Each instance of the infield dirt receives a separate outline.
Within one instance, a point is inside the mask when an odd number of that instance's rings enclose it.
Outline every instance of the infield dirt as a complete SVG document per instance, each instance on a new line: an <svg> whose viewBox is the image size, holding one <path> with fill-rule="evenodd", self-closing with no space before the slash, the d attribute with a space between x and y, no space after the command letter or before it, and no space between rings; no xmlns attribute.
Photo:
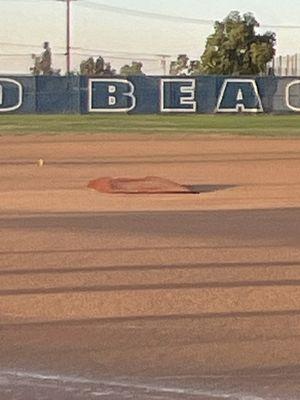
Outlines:
<svg viewBox="0 0 300 400"><path fill-rule="evenodd" d="M291 207L300 205L300 139L264 139L233 137L208 137L186 136L178 137L154 136L113 135L70 136L50 136L0 137L1 154L0 193L1 210L10 212L31 211L69 211L142 210L178 210ZM105 196L87 189L88 181L105 176L139 178L146 176L157 176L175 181L181 184L199 186L200 195L134 196ZM43 167L37 168L37 161L42 158L45 163Z"/></svg>
<svg viewBox="0 0 300 400"><path fill-rule="evenodd" d="M0 137L0 395L0 399L92 399L101 394L108 399L230 399L285 399L299 399L300 312L300 139L264 139L233 137L161 136L95 135L89 136L48 136ZM110 195L87 189L88 181L104 176L137 178L149 175L170 179L180 184L197 186L201 194L157 195ZM38 159L45 160L44 166L37 166Z"/></svg>

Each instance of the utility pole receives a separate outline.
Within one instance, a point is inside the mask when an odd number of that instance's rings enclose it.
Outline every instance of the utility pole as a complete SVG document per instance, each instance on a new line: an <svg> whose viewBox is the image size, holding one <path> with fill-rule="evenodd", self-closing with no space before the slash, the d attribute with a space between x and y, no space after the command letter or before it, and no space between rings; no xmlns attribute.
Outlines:
<svg viewBox="0 0 300 400"><path fill-rule="evenodd" d="M69 75L71 68L71 0L66 0L67 4L67 10L66 23L67 27L66 38L66 69L67 75Z"/></svg>
<svg viewBox="0 0 300 400"><path fill-rule="evenodd" d="M56 1L66 2L66 54L65 52L66 58L66 73L69 74L71 70L71 2L77 0L58 0Z"/></svg>

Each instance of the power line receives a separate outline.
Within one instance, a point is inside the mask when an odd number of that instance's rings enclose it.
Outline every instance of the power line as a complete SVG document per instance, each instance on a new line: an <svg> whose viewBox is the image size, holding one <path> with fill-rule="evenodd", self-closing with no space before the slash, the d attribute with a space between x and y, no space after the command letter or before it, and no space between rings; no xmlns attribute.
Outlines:
<svg viewBox="0 0 300 400"><path fill-rule="evenodd" d="M4 46L17 47L41 47L41 45L27 44L11 42L0 42L0 46Z"/></svg>
<svg viewBox="0 0 300 400"><path fill-rule="evenodd" d="M146 18L150 19L163 20L171 22L180 22L184 23L202 25L209 26L213 25L217 21L209 19L204 19L188 17L172 15L163 14L154 12L150 12L141 10L132 9L121 7L113 6L101 3L97 3L89 0L83 0L74 4L79 5L77 6L93 9L98 9L102 11L124 15ZM296 29L300 29L300 25L275 25L263 24L259 27L267 29L289 29L291 30Z"/></svg>
<svg viewBox="0 0 300 400"><path fill-rule="evenodd" d="M150 53L138 52L122 51L117 50L115 51L111 50L97 49L93 49L81 47L72 47L73 50L89 51L90 52L98 53L118 54L122 55L135 56L144 56L149 57L147 56L160 58L163 57L169 58L175 55L165 54Z"/></svg>
<svg viewBox="0 0 300 400"><path fill-rule="evenodd" d="M16 47L25 48L41 48L41 44L23 43L16 42L12 42L0 41L0 46ZM64 49L64 47L60 46L55 46L55 48L60 49Z"/></svg>
<svg viewBox="0 0 300 400"><path fill-rule="evenodd" d="M194 24L211 25L216 21L202 19L185 17L179 16L175 16L157 13L139 10L125 8L121 7L113 6L101 3L97 3L87 0L83 0L75 4L79 6L87 8L98 9L104 11L137 17L141 17L159 20L167 20L173 22L182 22Z"/></svg>
<svg viewBox="0 0 300 400"><path fill-rule="evenodd" d="M106 55L105 57L109 59L118 60L122 60L131 61L130 57L121 56L113 55ZM80 52L73 52L72 54L77 56L90 57L97 57L98 55L99 54L95 54ZM160 61L159 58L152 58L142 57L137 61L148 61L155 62Z"/></svg>
<svg viewBox="0 0 300 400"><path fill-rule="evenodd" d="M29 53L24 54L23 52L23 54L19 53L10 53L4 54L6 53L2 53L1 52L0 57L6 58L4 57L30 57L33 55L31 54L27 54ZM52 55L57 56L63 56L66 54L64 53L55 53Z"/></svg>
<svg viewBox="0 0 300 400"><path fill-rule="evenodd" d="M14 53L16 54L12 53L6 54L1 53L0 56L0 57L4 58L9 57L28 57L32 55L30 54L26 54Z"/></svg>
<svg viewBox="0 0 300 400"><path fill-rule="evenodd" d="M202 25L209 26L213 25L217 21L210 19L204 19L188 17L172 15L163 14L159 13L133 9L121 7L113 6L107 4L94 2L89 0L82 0L74 3L81 7L93 9L97 9L108 12L137 17L160 20L163 20L171 22L180 22L184 23ZM260 27L266 29L300 30L300 25L294 25L286 24L282 25L278 24L261 24ZM55 0L8 0L11 2L22 3L20 2L44 3L49 2ZM7 0L0 0L1 3L6 2L7 4Z"/></svg>
<svg viewBox="0 0 300 400"><path fill-rule="evenodd" d="M16 3L22 3L39 2L45 2L54 1L52 0L0 0L0 3L9 3L7 2L12 3L12 2Z"/></svg>
<svg viewBox="0 0 300 400"><path fill-rule="evenodd" d="M119 50L113 50L89 48L77 46L74 46L70 48L75 51L91 52L97 54L120 55L125 56L154 57L159 58L164 57L169 58L175 55L165 54L146 53L142 52L134 52ZM0 41L0 46L9 47L17 47L26 49L31 48L35 49L37 48L41 49L41 44L40 44L13 42ZM65 48L62 46L54 46L55 49L60 49L64 50ZM54 55L65 55L65 53L54 53ZM31 55L31 53L25 55ZM22 55L18 53L17 55Z"/></svg>
<svg viewBox="0 0 300 400"><path fill-rule="evenodd" d="M298 30L300 29L300 25L268 25L264 24L259 26L262 28L267 29L275 29L292 30Z"/></svg>

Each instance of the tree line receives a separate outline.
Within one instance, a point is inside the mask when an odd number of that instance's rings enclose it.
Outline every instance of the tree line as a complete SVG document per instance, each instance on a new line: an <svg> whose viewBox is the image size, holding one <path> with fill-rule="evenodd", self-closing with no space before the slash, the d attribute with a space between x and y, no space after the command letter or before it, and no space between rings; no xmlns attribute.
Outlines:
<svg viewBox="0 0 300 400"><path fill-rule="evenodd" d="M244 75L265 75L271 72L269 66L275 55L276 37L275 33L268 31L262 34L255 32L260 25L252 13L246 13L242 15L237 11L232 11L224 20L215 22L214 27L214 32L207 37L205 48L203 53L199 60L190 60L186 54L180 54L177 59L171 62L169 73L171 76L196 75L231 75L235 76ZM92 76L113 76L118 74L122 76L139 75L144 75L142 62L138 61L134 61L121 67L119 73L112 67L110 63L106 62L103 57L99 56L96 60L92 56L80 63L80 74ZM37 61L31 70L35 74L42 74L46 75L45 71L39 69L39 65ZM47 63L47 71L53 71ZM42 61L40 65L43 66Z"/></svg>

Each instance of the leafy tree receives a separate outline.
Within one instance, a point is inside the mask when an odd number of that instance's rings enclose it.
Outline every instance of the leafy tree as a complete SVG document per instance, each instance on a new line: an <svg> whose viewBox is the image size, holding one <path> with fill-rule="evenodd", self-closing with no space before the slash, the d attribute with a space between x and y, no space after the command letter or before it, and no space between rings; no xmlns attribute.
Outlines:
<svg viewBox="0 0 300 400"><path fill-rule="evenodd" d="M170 65L170 69L169 74L172 76L183 76L188 75L189 65L189 59L187 55L185 54L179 54L176 61L172 61Z"/></svg>
<svg viewBox="0 0 300 400"><path fill-rule="evenodd" d="M273 58L275 54L276 35L272 32L267 32L261 35L256 33L256 28L260 26L252 13L246 13L242 17L238 11L233 11L221 22L216 22L214 28L214 33L207 38L205 50L201 58L201 72L207 74L236 75L253 75L266 73L267 69L267 65Z"/></svg>
<svg viewBox="0 0 300 400"><path fill-rule="evenodd" d="M104 57L99 56L96 61L94 65L95 73L95 75L102 75L105 68L105 62L103 58Z"/></svg>
<svg viewBox="0 0 300 400"><path fill-rule="evenodd" d="M60 69L54 69L52 66L52 54L49 42L44 42L43 47L43 51L40 56L35 55L37 54L32 54L32 60L34 61L34 65L30 68L30 70L32 74L37 76L43 74L41 75L50 76L59 76L61 71Z"/></svg>
<svg viewBox="0 0 300 400"><path fill-rule="evenodd" d="M178 56L176 61L171 61L170 66L169 75L174 76L190 76L199 75L201 72L201 62L198 60L190 60L186 54L182 54Z"/></svg>
<svg viewBox="0 0 300 400"><path fill-rule="evenodd" d="M125 76L144 75L143 70L142 72L143 64L142 62L132 61L131 65L129 65L127 64L120 68L120 75Z"/></svg>
<svg viewBox="0 0 300 400"><path fill-rule="evenodd" d="M80 65L80 73L81 75L94 76L102 76L107 77L114 76L116 73L115 69L112 68L110 63L106 63L103 57L99 56L95 61L93 57L89 57L87 60L83 60Z"/></svg>
<svg viewBox="0 0 300 400"><path fill-rule="evenodd" d="M189 65L189 69L188 71L190 76L199 75L201 72L201 62L198 60L192 60Z"/></svg>
<svg viewBox="0 0 300 400"><path fill-rule="evenodd" d="M83 75L91 76L95 74L95 62L93 58L94 57L90 57L86 60L83 60L80 65L80 74Z"/></svg>

